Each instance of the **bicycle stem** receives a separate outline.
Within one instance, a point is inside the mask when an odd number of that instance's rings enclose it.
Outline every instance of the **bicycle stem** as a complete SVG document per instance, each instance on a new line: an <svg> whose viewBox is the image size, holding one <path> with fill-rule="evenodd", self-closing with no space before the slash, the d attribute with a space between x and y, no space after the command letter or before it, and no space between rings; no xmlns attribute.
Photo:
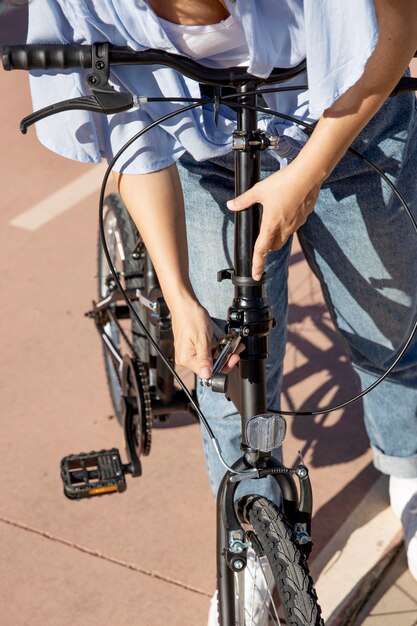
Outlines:
<svg viewBox="0 0 417 626"><path fill-rule="evenodd" d="M240 403L238 407L242 420L242 442L241 447L249 456L251 452L246 435L246 426L249 418L267 412L265 363L267 356L267 337L274 323L271 309L266 301L264 293L264 276L258 282L252 278L252 260L255 243L259 233L262 211L259 203L235 214L234 252L234 270L226 270L219 273L219 280L230 278L234 286L234 300L228 311L228 319L227 330L239 332L246 349L241 355L239 370ZM237 112L237 129L234 134L235 166L235 195L238 196L248 190L260 180L261 171L260 162L260 152L269 145L257 130L257 115L254 109L239 108ZM240 102L256 107L257 96L253 92L254 86L250 81L237 87Z"/></svg>

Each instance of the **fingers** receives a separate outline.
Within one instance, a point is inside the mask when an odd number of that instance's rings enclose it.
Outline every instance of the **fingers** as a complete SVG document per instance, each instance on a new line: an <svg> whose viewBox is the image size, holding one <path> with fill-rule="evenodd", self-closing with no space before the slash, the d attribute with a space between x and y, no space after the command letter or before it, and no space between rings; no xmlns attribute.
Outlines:
<svg viewBox="0 0 417 626"><path fill-rule="evenodd" d="M240 211L246 209L250 207L254 204L260 201L256 198L257 192L256 185L247 191L239 196L233 199L229 200L226 204L228 209L232 211Z"/></svg>
<svg viewBox="0 0 417 626"><path fill-rule="evenodd" d="M276 234L267 227L261 224L261 229L258 237L255 243L252 262L252 275L253 279L258 281L261 279L264 268L266 257L268 253L272 248Z"/></svg>
<svg viewBox="0 0 417 626"><path fill-rule="evenodd" d="M212 361L206 357L202 357L197 360L198 364L197 368L198 370L198 374L201 379L207 379L211 378L212 372Z"/></svg>
<svg viewBox="0 0 417 626"><path fill-rule="evenodd" d="M213 365L212 352L215 350L210 348L210 343L207 336L203 339L199 339L196 343L189 343L185 349L176 352L176 363L190 369L202 379L208 379L212 377ZM228 374L240 359L239 355L245 348L244 344L240 344L235 353L230 356L225 366L222 368L222 373Z"/></svg>
<svg viewBox="0 0 417 626"><path fill-rule="evenodd" d="M277 235L277 230L269 226L266 222L266 216L264 210L260 232L255 244L252 263L252 275L253 279L259 281L263 273L266 257L268 253L272 248ZM228 209L234 211L240 211L248 208L260 201L259 192L257 184L246 192L234 199L227 202Z"/></svg>
<svg viewBox="0 0 417 626"><path fill-rule="evenodd" d="M245 347L241 342L237 348L236 352L231 355L227 361L226 365L225 365L221 371L222 373L227 374L229 373L238 362L240 359L240 354L245 348Z"/></svg>
<svg viewBox="0 0 417 626"><path fill-rule="evenodd" d="M269 207L264 205L264 209L261 224L259 235L255 243L252 262L252 275L253 279L259 281L263 273L266 259L268 252L282 247L288 238L287 232L288 228L282 228L277 215L271 214ZM261 189L258 183L250 189L236 198L227 202L227 207L232 211L240 211L248 208L257 203L263 204Z"/></svg>
<svg viewBox="0 0 417 626"><path fill-rule="evenodd" d="M213 350L210 350L210 357L208 360L205 351L198 355L197 356L198 369L200 378L209 379L212 375L212 366L213 362L211 357ZM222 368L221 373L226 374L230 372L240 359L239 355L245 348L244 344L239 344L236 350L228 359L226 365Z"/></svg>
<svg viewBox="0 0 417 626"><path fill-rule="evenodd" d="M211 339L205 335L204 337L199 339L196 345L196 358L198 375L203 379L207 379L211 377L213 364L211 354Z"/></svg>
<svg viewBox="0 0 417 626"><path fill-rule="evenodd" d="M212 368L213 362L211 356L211 352L210 343L207 337L203 339L199 340L194 344L189 345L189 350L178 355L177 362L182 365L190 369L202 379L209 379L212 374Z"/></svg>
<svg viewBox="0 0 417 626"><path fill-rule="evenodd" d="M204 350L203 352L199 353L192 357L187 359L187 366L191 368L201 379L208 379L212 377L213 365L213 361ZM240 359L239 354L246 348L242 345L240 345L235 353L230 356L226 364L220 372L226 374L230 372Z"/></svg>

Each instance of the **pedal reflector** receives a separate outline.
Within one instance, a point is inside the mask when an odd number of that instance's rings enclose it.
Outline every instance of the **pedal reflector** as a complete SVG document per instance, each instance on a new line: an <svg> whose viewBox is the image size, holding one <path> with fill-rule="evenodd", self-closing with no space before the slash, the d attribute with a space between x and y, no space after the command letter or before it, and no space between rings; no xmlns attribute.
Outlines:
<svg viewBox="0 0 417 626"><path fill-rule="evenodd" d="M119 452L116 448L109 450L102 450L98 452L83 453L76 455L70 455L62 459L61 464L61 475L63 482L65 495L71 499L78 499L97 496L117 492L122 492L126 490L126 483L124 475L124 468L122 464Z"/></svg>

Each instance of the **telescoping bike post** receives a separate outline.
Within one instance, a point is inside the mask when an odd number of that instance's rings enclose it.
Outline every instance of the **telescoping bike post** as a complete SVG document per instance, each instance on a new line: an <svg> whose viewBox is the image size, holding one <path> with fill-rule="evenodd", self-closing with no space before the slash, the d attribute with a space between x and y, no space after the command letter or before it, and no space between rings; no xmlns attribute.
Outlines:
<svg viewBox="0 0 417 626"><path fill-rule="evenodd" d="M219 280L230 279L234 286L234 300L228 311L227 334L239 335L245 347L239 363L238 390L229 389L228 394L236 403L242 418L242 438L241 449L245 455L232 466L235 471L242 472L252 467L260 468L267 475L273 472L283 495L286 511L294 516L298 501L298 493L291 473L271 456L271 449L279 447L285 432L285 422L281 416L267 415L265 364L267 356L268 335L274 324L272 311L265 298L264 289L265 275L258 282L252 278L252 259L255 242L259 233L261 217L261 206L255 205L250 208L235 214L235 235L234 268L219 272ZM242 602L236 602L234 578L246 568L247 545L245 541L245 534L235 506L234 497L238 484L233 478L233 472L227 472L220 486L217 501L217 579L219 598L219 616L221 626L233 626L244 623L244 616L239 614L242 609ZM235 195L241 195L260 180L260 152L270 146L270 139L257 128L257 115L255 109L237 108L237 128L233 135L233 148L235 152ZM258 102L254 83L246 82L237 87L239 103L255 107ZM253 435L249 436L250 430L262 439L271 420L275 420L274 437L265 448ZM309 495L306 509L311 516L311 490L307 488ZM215 374L213 389L221 391L221 378L217 384Z"/></svg>

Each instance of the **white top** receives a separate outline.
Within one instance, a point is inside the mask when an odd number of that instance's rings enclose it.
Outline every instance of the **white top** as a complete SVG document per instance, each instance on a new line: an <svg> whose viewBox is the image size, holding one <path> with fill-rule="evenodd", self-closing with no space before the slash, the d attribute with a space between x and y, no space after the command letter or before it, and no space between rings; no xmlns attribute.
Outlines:
<svg viewBox="0 0 417 626"><path fill-rule="evenodd" d="M233 67L246 65L249 57L249 49L242 26L236 22L232 15L218 24L205 25L182 25L173 23L162 18L158 19L170 41L181 54L198 61L204 61L204 65L211 67Z"/></svg>
<svg viewBox="0 0 417 626"><path fill-rule="evenodd" d="M244 46L248 46L246 64L250 73L263 77L268 76L273 67L294 67L306 57L309 90L272 95L265 97L270 107L306 120L315 120L343 93L359 79L376 44L378 33L373 0L225 0L232 19L217 24L218 42L228 30L239 29L242 34L231 53L240 57ZM157 16L145 0L30 0L28 43L87 43L109 41L118 46L129 46L136 50L156 48L179 54L178 44L190 46L189 28L207 29L206 36L213 27L190 27L177 29ZM135 133L155 119L177 108L176 104L150 103L134 110L109 116L79 111L61 113L37 124L38 138L52 150L69 157L88 162L98 162L102 156L110 157ZM168 166L187 150L198 160L222 155L229 151L235 115L225 107L221 107L218 126L214 126L212 110L206 106L180 115L162 126L147 133L129 150L122 166L123 171L132 173L149 172ZM199 97L200 91L197 83L168 68L116 66L112 72L112 81L116 88L147 96ZM31 80L34 109L62 100L88 94L85 80L86 70L77 70L73 72L33 72ZM303 134L300 128L278 120L271 129L278 134L287 133L302 140ZM200 43L200 62L209 65L217 63L216 54L227 54L226 49L219 53ZM290 82L296 85L306 83L307 76L300 76ZM175 38L180 30L188 37Z"/></svg>

